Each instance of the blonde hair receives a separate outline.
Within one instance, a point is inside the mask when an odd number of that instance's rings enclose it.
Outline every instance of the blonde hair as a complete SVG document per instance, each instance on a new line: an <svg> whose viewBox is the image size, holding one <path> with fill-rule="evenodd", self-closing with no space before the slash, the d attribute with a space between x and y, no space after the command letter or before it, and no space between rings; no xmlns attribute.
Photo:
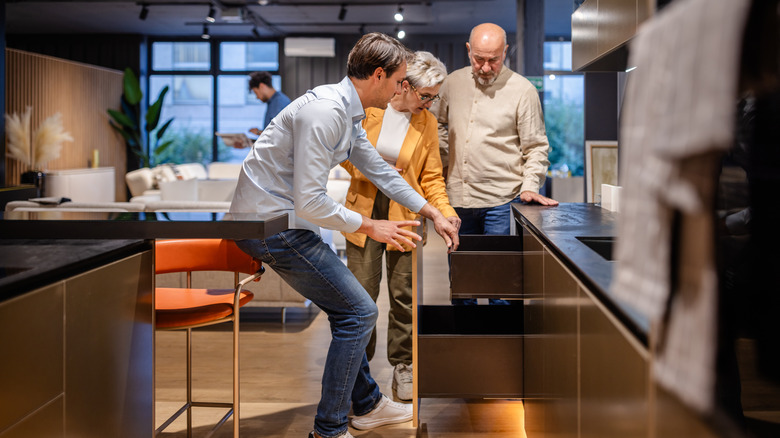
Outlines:
<svg viewBox="0 0 780 438"><path fill-rule="evenodd" d="M418 51L414 53L414 58L407 66L407 73L406 78L413 87L420 88L432 87L443 82L447 75L447 71L445 65L431 53L426 51Z"/></svg>

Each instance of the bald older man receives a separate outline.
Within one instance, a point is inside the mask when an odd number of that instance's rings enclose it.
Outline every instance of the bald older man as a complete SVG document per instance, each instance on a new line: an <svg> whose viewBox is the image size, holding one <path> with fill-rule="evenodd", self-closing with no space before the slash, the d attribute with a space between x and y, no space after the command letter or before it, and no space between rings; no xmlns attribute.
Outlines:
<svg viewBox="0 0 780 438"><path fill-rule="evenodd" d="M462 221L459 234L510 234L510 202L536 203L551 206L559 202L539 194L549 165L548 156L549 146L538 92L528 80L504 66L508 47L505 30L495 24L485 23L473 28L466 46L471 65L452 72L445 80L439 92L441 99L431 109L438 119L440 147L443 163L447 170L447 191L450 202ZM477 300L453 300L453 304L475 304ZM505 304L505 301L490 299L491 304Z"/></svg>

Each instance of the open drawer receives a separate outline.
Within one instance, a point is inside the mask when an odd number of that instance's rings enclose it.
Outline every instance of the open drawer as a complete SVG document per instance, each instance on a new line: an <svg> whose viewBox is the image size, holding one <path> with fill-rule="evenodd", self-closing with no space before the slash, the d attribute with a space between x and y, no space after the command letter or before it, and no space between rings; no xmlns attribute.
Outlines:
<svg viewBox="0 0 780 438"><path fill-rule="evenodd" d="M541 297L542 291L536 288L529 290L527 281L524 281L524 265L541 265L542 251L523 251L523 235L461 235L458 249L451 254L451 298L491 298L528 299Z"/></svg>
<svg viewBox="0 0 780 438"><path fill-rule="evenodd" d="M523 396L523 305L461 306L418 306L418 347L417 368L419 397L449 397L466 398L475 397L518 398Z"/></svg>

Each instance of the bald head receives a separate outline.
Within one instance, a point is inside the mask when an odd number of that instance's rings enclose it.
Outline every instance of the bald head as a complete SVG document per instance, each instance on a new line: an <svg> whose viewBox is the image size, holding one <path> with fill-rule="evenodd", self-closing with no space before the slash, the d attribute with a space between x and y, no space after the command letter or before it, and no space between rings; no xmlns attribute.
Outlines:
<svg viewBox="0 0 780 438"><path fill-rule="evenodd" d="M469 43L471 46L478 45L497 45L502 47L506 45L506 32L499 26L492 23L483 23L473 28L470 34Z"/></svg>
<svg viewBox="0 0 780 438"><path fill-rule="evenodd" d="M508 46L506 43L506 33L501 27L491 23L483 23L473 28L470 35L469 41L466 45L471 63L473 76L478 83L484 86L491 85L497 78L502 68L505 59Z"/></svg>

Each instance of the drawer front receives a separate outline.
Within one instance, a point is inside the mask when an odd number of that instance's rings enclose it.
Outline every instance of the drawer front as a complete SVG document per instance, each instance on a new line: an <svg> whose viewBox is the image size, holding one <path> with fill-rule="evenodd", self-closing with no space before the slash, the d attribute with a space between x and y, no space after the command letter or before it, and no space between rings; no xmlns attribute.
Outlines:
<svg viewBox="0 0 780 438"><path fill-rule="evenodd" d="M523 345L524 339L523 318L524 306L520 305L490 306L419 306L418 347L415 365L418 377L418 392L421 397L483 397L518 398L523 396Z"/></svg>
<svg viewBox="0 0 780 438"><path fill-rule="evenodd" d="M419 340L418 365L419 397L482 397L519 398L523 396L523 335L420 335Z"/></svg>
<svg viewBox="0 0 780 438"><path fill-rule="evenodd" d="M524 265L529 264L534 265L534 260L541 260L541 252L523 252L523 236L503 235L461 235L459 249L451 254L451 298L493 298L526 299L540 297L542 292L540 289L529 290L524 285Z"/></svg>

